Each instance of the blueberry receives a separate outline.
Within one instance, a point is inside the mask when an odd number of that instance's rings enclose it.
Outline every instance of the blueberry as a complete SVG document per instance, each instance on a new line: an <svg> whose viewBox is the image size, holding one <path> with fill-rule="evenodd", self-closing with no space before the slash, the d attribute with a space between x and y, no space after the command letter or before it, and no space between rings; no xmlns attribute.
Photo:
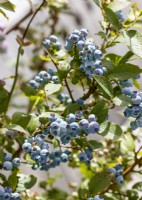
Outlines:
<svg viewBox="0 0 142 200"><path fill-rule="evenodd" d="M89 60L85 62L85 66L87 70L89 70L93 69L95 65L94 61L91 61Z"/></svg>
<svg viewBox="0 0 142 200"><path fill-rule="evenodd" d="M79 126L77 122L72 122L70 125L70 130L73 132L77 132L79 130Z"/></svg>
<svg viewBox="0 0 142 200"><path fill-rule="evenodd" d="M88 128L90 133L98 133L100 129L100 125L98 124L99 123L94 121L89 123L89 127Z"/></svg>
<svg viewBox="0 0 142 200"><path fill-rule="evenodd" d="M45 136L42 134L37 134L35 138L35 142L39 145L40 145L44 142Z"/></svg>
<svg viewBox="0 0 142 200"><path fill-rule="evenodd" d="M81 64L80 66L80 70L84 72L86 71L86 68L84 64Z"/></svg>
<svg viewBox="0 0 142 200"><path fill-rule="evenodd" d="M76 29L75 30L74 29L72 33L79 36L80 35L80 31Z"/></svg>
<svg viewBox="0 0 142 200"><path fill-rule="evenodd" d="M132 94L132 92L130 88L126 87L124 88L122 88L122 93L126 95L131 96Z"/></svg>
<svg viewBox="0 0 142 200"><path fill-rule="evenodd" d="M132 121L130 124L131 129L134 130L138 128L139 127L141 127L142 127L142 123L141 126L139 125L141 124L136 122L138 121Z"/></svg>
<svg viewBox="0 0 142 200"><path fill-rule="evenodd" d="M41 84L43 81L43 79L38 76L35 76L34 80L38 83Z"/></svg>
<svg viewBox="0 0 142 200"><path fill-rule="evenodd" d="M73 43L71 42L66 42L65 46L63 47L68 51L70 51L72 49L73 45Z"/></svg>
<svg viewBox="0 0 142 200"><path fill-rule="evenodd" d="M31 80L29 83L29 85L35 89L37 89L39 87L39 83L34 80Z"/></svg>
<svg viewBox="0 0 142 200"><path fill-rule="evenodd" d="M135 121L137 122L135 122L137 127L142 127L142 117L139 118ZM134 122L133 125L134 127Z"/></svg>
<svg viewBox="0 0 142 200"><path fill-rule="evenodd" d="M76 100L77 103L81 105L85 104L84 103L83 99L80 98Z"/></svg>
<svg viewBox="0 0 142 200"><path fill-rule="evenodd" d="M77 42L77 47L79 50L83 50L84 45L84 41L80 40Z"/></svg>
<svg viewBox="0 0 142 200"><path fill-rule="evenodd" d="M93 69L93 74L99 75L103 75L103 73L104 73L102 69L98 69L98 68L94 70Z"/></svg>
<svg viewBox="0 0 142 200"><path fill-rule="evenodd" d="M90 161L93 157L93 153L91 149L86 149L85 152L87 156L87 157Z"/></svg>
<svg viewBox="0 0 142 200"><path fill-rule="evenodd" d="M116 177L116 182L119 184L123 184L124 180L122 175Z"/></svg>
<svg viewBox="0 0 142 200"><path fill-rule="evenodd" d="M41 150L39 146L33 146L31 152L35 155L39 155Z"/></svg>
<svg viewBox="0 0 142 200"><path fill-rule="evenodd" d="M12 154L8 152L5 152L4 155L4 160L7 161L11 161L12 159Z"/></svg>
<svg viewBox="0 0 142 200"><path fill-rule="evenodd" d="M5 161L3 164L3 169L7 171L11 171L13 167L11 162L9 161Z"/></svg>
<svg viewBox="0 0 142 200"><path fill-rule="evenodd" d="M88 129L89 125L89 124L88 120L84 119L80 120L79 124L80 128L84 130Z"/></svg>
<svg viewBox="0 0 142 200"><path fill-rule="evenodd" d="M71 136L68 134L64 135L63 137L61 137L60 141L61 139L62 144L64 144L64 145L69 143L70 142Z"/></svg>
<svg viewBox="0 0 142 200"><path fill-rule="evenodd" d="M50 115L48 117L51 122L58 120L57 119L57 115L56 117L55 113L50 113Z"/></svg>
<svg viewBox="0 0 142 200"><path fill-rule="evenodd" d="M94 114L90 114L88 117L88 121L91 122L96 121L96 116Z"/></svg>
<svg viewBox="0 0 142 200"><path fill-rule="evenodd" d="M97 59L101 59L102 55L102 52L98 49L96 49L94 53L95 58Z"/></svg>
<svg viewBox="0 0 142 200"><path fill-rule="evenodd" d="M54 35L50 35L49 38L50 41L54 43L56 43L58 40L57 36Z"/></svg>
<svg viewBox="0 0 142 200"><path fill-rule="evenodd" d="M83 29L80 30L82 36L86 37L88 35L89 31L88 30L83 28Z"/></svg>
<svg viewBox="0 0 142 200"><path fill-rule="evenodd" d="M87 160L87 156L86 153L82 152L78 155L79 160L82 162L86 161Z"/></svg>
<svg viewBox="0 0 142 200"><path fill-rule="evenodd" d="M19 167L21 162L19 158L14 158L12 161L12 165L15 167Z"/></svg>
<svg viewBox="0 0 142 200"><path fill-rule="evenodd" d="M135 98L132 98L132 103L136 105L139 105L140 104L142 99L141 98L138 94Z"/></svg>
<svg viewBox="0 0 142 200"><path fill-rule="evenodd" d="M2 187L0 187L0 197L2 197L5 192L5 189Z"/></svg>
<svg viewBox="0 0 142 200"><path fill-rule="evenodd" d="M46 71L42 71L39 73L39 77L42 79L43 79L44 82L46 82L50 80L51 78L50 73L49 75Z"/></svg>
<svg viewBox="0 0 142 200"><path fill-rule="evenodd" d="M10 200L11 196L11 194L5 192L3 195L3 200Z"/></svg>
<svg viewBox="0 0 142 200"><path fill-rule="evenodd" d="M71 123L75 121L75 115L72 113L71 113L67 116L66 121L69 123Z"/></svg>
<svg viewBox="0 0 142 200"><path fill-rule="evenodd" d="M59 83L59 80L58 76L52 76L52 80L55 84Z"/></svg>
<svg viewBox="0 0 142 200"><path fill-rule="evenodd" d="M55 47L58 52L61 48L61 43L57 41L55 44Z"/></svg>
<svg viewBox="0 0 142 200"><path fill-rule="evenodd" d="M32 147L31 143L27 142L25 142L22 146L23 151L27 153L31 152L31 147Z"/></svg>
<svg viewBox="0 0 142 200"><path fill-rule="evenodd" d="M44 39L43 42L44 47L48 49L51 47L51 43L49 39Z"/></svg>
<svg viewBox="0 0 142 200"><path fill-rule="evenodd" d="M20 200L21 198L20 199L20 194L16 192L14 194L13 192L11 198L12 196L12 200Z"/></svg>
<svg viewBox="0 0 142 200"><path fill-rule="evenodd" d="M111 174L116 175L116 169L114 168L110 168L106 171L109 173L113 173Z"/></svg>
<svg viewBox="0 0 142 200"><path fill-rule="evenodd" d="M83 112L81 111L79 111L75 113L75 117L78 119L81 119L82 115L83 117Z"/></svg>
<svg viewBox="0 0 142 200"><path fill-rule="evenodd" d="M40 152L41 158L45 158L49 156L49 151L46 149L42 149Z"/></svg>
<svg viewBox="0 0 142 200"><path fill-rule="evenodd" d="M94 198L94 200L104 200L104 198L102 196L98 195L97 194Z"/></svg>

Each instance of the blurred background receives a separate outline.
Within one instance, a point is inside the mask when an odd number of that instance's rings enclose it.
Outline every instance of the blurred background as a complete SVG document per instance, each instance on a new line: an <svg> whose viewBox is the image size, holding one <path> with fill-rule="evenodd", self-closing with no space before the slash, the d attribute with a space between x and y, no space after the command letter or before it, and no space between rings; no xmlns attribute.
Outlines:
<svg viewBox="0 0 142 200"><path fill-rule="evenodd" d="M89 30L89 34L90 38L93 38L95 44L99 46L101 45L101 38L95 35L100 29L100 21L102 20L101 11L92 0L55 0L51 2L51 6L46 6L37 14L32 23L30 27L29 31L25 40L29 40L33 43L30 46L24 47L24 55L20 57L19 77L17 87L28 81L41 70L45 67L45 63L38 59L38 55L43 55L42 40L47 37L51 34L55 34L59 35L60 40L63 41L67 34L71 33L73 29L87 28ZM3 44L3 50L7 53L1 53L0 66L1 71L0 75L0 79L4 79L6 82L6 88L10 90L13 80L12 76L14 75L18 44L16 40L17 35L21 36L34 11L38 8L42 1L38 0L10 0L15 6L16 4L15 12L11 12L7 11L6 13L10 20L5 19L1 14L0 17L0 24L6 37ZM59 187L70 192L71 189L68 186L69 183L74 182L79 185L80 181L80 174L78 170L74 170L69 168L64 164L54 170L50 170L51 175L60 174L64 176L57 180L55 184ZM9 114L10 116L16 110L24 113L27 106L28 100L17 88L15 98L12 99L12 105ZM119 122L121 125L125 122L120 110L116 109L117 112L114 115L114 110L110 112L109 119L114 122ZM108 49L108 52L115 53L120 55L124 55L127 50L126 45L122 44L118 44L117 46L112 48ZM47 174L46 172L32 171L35 176L38 176L39 180L43 180ZM135 0L130 3L137 2L138 7L142 9L142 0ZM80 88L77 86L75 94L77 98L81 93ZM30 174L30 166L25 171L24 166L20 170L26 173ZM125 17L129 8L125 8L123 12L124 16ZM38 187L38 183L32 190L36 191ZM136 64L141 64L139 60Z"/></svg>

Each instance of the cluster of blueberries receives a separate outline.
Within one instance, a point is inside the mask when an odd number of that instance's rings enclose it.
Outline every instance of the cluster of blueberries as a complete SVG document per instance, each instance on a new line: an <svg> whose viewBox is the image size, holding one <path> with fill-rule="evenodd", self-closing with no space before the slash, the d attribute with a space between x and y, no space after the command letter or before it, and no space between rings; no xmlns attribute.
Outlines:
<svg viewBox="0 0 142 200"><path fill-rule="evenodd" d="M16 158L12 159L12 154L8 152L5 152L4 155L3 169L7 171L11 171L14 167L17 168L19 167L21 162L19 158Z"/></svg>
<svg viewBox="0 0 142 200"><path fill-rule="evenodd" d="M66 121L62 119L57 117L54 113L50 113L48 117L50 121L50 124L48 128L44 129L41 133L36 135L35 137L31 137L25 140L22 146L22 148L24 152L29 154L31 159L36 162L35 163L32 168L35 169L39 168L45 170L58 166L61 162L67 162L71 153L70 151L66 150L63 152L59 150L56 150L52 152L49 152L49 146L47 140L46 142L46 137L47 135L51 135L60 139L61 143L65 145L69 143L71 139L76 137L80 135L80 131L85 131L83 132L87 135L91 133L98 133L99 129L99 125L96 121L96 118L94 114L90 114L87 121L87 119L81 119L83 115L82 111L80 111L74 114L71 113L67 116ZM93 157L92 152L90 149L86 149L84 153L82 151L78 156L79 160L86 163L88 165L89 165L92 158Z"/></svg>
<svg viewBox="0 0 142 200"><path fill-rule="evenodd" d="M88 119L83 118L83 112L81 111L79 111L75 113L76 114L70 113L66 118L66 120L60 119L62 118L57 118L55 114L54 113L50 113L54 116L50 118L51 123L48 129L48 131L50 134L51 135L59 138L61 142L61 143L65 145L69 143L71 139L76 137L80 135L80 134L82 131L85 135L92 134L90 133L94 134L99 132L100 126L98 122L96 121L96 117L94 114L90 114L88 117Z"/></svg>
<svg viewBox="0 0 142 200"><path fill-rule="evenodd" d="M89 166L93 157L93 153L92 149L88 148L87 149L86 148L84 152L79 153L78 157L80 161L81 162L85 163L88 167Z"/></svg>
<svg viewBox="0 0 142 200"><path fill-rule="evenodd" d="M43 44L46 49L51 49L49 48L55 47L58 52L61 48L61 44L58 40L58 37L54 35L51 35L47 38L49 39L44 39L43 42Z"/></svg>
<svg viewBox="0 0 142 200"><path fill-rule="evenodd" d="M5 187L0 187L0 199L3 200L20 200L21 198L20 199L20 194L16 192L12 193L12 189L9 187L7 187L3 188Z"/></svg>
<svg viewBox="0 0 142 200"><path fill-rule="evenodd" d="M104 198L103 197L99 195L95 195L95 197L90 197L86 200L104 200Z"/></svg>
<svg viewBox="0 0 142 200"><path fill-rule="evenodd" d="M115 178L115 181L119 184L121 184L119 185L123 184L124 181L123 176L123 172L122 165L121 164L117 164L114 168L110 168L107 170L108 172L113 174Z"/></svg>
<svg viewBox="0 0 142 200"><path fill-rule="evenodd" d="M102 52L90 41L87 41L86 37L88 36L88 31L87 29L83 29L79 30L75 29L66 39L65 44L65 49L68 51L73 50L71 49L75 48L79 51L75 52L79 54L79 57L82 64L80 66L80 70L83 71L88 78L92 78L92 74L103 75L105 71L106 73L106 68L102 66L101 60L102 56ZM52 39L52 44L54 40L54 42L58 42L58 40L56 36L54 35L52 35L48 37L50 38L43 41L43 46L44 44L45 48L50 49L51 47L51 37Z"/></svg>
<svg viewBox="0 0 142 200"><path fill-rule="evenodd" d="M32 169L36 170L37 169L44 170L48 171L51 168L55 168L55 167L60 165L61 162L65 163L66 162L67 162L71 153L69 150L65 150L63 153L61 150L55 150L51 152L49 150L49 146L47 142L45 141L45 137L46 131L43 131L42 134L38 134L34 137L29 138L25 140L22 146L22 148L24 152L29 154L31 159L36 162L32 165Z"/></svg>
<svg viewBox="0 0 142 200"><path fill-rule="evenodd" d="M67 105L71 103L72 103L72 99L70 98L68 94L61 93L57 95L57 98L62 104Z"/></svg>
<svg viewBox="0 0 142 200"><path fill-rule="evenodd" d="M138 127L142 127L142 92L134 91L133 92L131 88L129 88L133 86L133 82L130 78L129 80L121 81L120 80L120 84L123 88L122 89L122 93L130 98L131 98L132 101L130 106L127 107L124 112L124 116L127 118L131 117L136 119L134 120L136 121L132 121L130 124L131 128L134 130L138 128Z"/></svg>
<svg viewBox="0 0 142 200"><path fill-rule="evenodd" d="M57 75L56 76L56 71L51 69L46 70L48 71L41 71L38 75L34 77L34 79L29 82L29 85L35 89L39 88L41 84L42 86L43 84L51 82L51 81L56 84L59 82L59 79Z"/></svg>
<svg viewBox="0 0 142 200"><path fill-rule="evenodd" d="M87 29L83 29L79 30L75 29L66 39L65 49L68 51L70 51L74 46L78 49L79 53L79 57L81 61L80 70L83 71L88 78L92 78L92 74L103 75L105 71L106 73L106 68L102 66L101 60L102 56L102 52L90 41L87 41L86 38L88 35L88 31Z"/></svg>

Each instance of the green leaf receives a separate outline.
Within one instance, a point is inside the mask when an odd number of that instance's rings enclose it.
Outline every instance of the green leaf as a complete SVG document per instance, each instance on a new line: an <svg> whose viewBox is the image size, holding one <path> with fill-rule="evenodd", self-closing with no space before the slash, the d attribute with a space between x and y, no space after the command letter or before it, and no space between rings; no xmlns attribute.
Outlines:
<svg viewBox="0 0 142 200"><path fill-rule="evenodd" d="M109 24L112 24L114 28L118 31L119 30L121 26L118 18L114 12L110 9L105 7L103 7L104 11L106 15L107 20L111 23Z"/></svg>
<svg viewBox="0 0 142 200"><path fill-rule="evenodd" d="M33 134L38 126L39 124L39 119L37 116L36 118L32 118L29 122L27 126L27 129L30 134Z"/></svg>
<svg viewBox="0 0 142 200"><path fill-rule="evenodd" d="M5 9L6 10L10 11L15 12L14 7L15 9L15 5L13 4L9 1L8 2L0 3L0 7Z"/></svg>
<svg viewBox="0 0 142 200"><path fill-rule="evenodd" d="M128 46L133 53L142 58L142 33L139 32L135 30L130 30L126 32L123 32L124 37L126 41L127 46Z"/></svg>
<svg viewBox="0 0 142 200"><path fill-rule="evenodd" d="M14 191L16 188L18 183L17 170L15 170L9 175L8 180L8 184Z"/></svg>
<svg viewBox="0 0 142 200"><path fill-rule="evenodd" d="M75 141L81 148L90 147L90 146L87 140L85 139L87 138L82 138L84 137L80 138L75 138Z"/></svg>
<svg viewBox="0 0 142 200"><path fill-rule="evenodd" d="M101 123L105 121L108 114L109 106L107 102L103 100L100 101L95 105L91 111L91 114L95 114L97 118L98 123Z"/></svg>
<svg viewBox="0 0 142 200"><path fill-rule="evenodd" d="M128 97L124 95L120 95L116 96L113 100L113 103L118 106L123 107L127 106L132 103L132 100Z"/></svg>
<svg viewBox="0 0 142 200"><path fill-rule="evenodd" d="M133 82L134 85L139 91L141 87L140 85L140 82L134 79Z"/></svg>
<svg viewBox="0 0 142 200"><path fill-rule="evenodd" d="M8 102L8 92L2 87L0 87L0 113L2 113L6 111L7 110Z"/></svg>
<svg viewBox="0 0 142 200"><path fill-rule="evenodd" d="M18 125L14 124L5 126L6 128L14 130L19 132L28 134L29 135L28 131L25 130L25 129Z"/></svg>
<svg viewBox="0 0 142 200"><path fill-rule="evenodd" d="M57 73L61 81L65 78L67 77L69 69L69 63L66 61L59 61L58 64L59 64L58 68L58 72Z"/></svg>
<svg viewBox="0 0 142 200"><path fill-rule="evenodd" d="M142 29L142 20L137 20L133 25L132 24L133 28L138 28Z"/></svg>
<svg viewBox="0 0 142 200"><path fill-rule="evenodd" d="M89 140L88 142L92 150L94 150L102 147L103 145L99 142L95 140Z"/></svg>
<svg viewBox="0 0 142 200"><path fill-rule="evenodd" d="M93 76L98 84L102 89L104 92L105 93L110 97L114 96L113 95L113 90L112 85L109 80L102 76L97 75L93 75Z"/></svg>
<svg viewBox="0 0 142 200"><path fill-rule="evenodd" d="M134 184L132 188L137 190L138 191L142 191L142 182L138 182Z"/></svg>
<svg viewBox="0 0 142 200"><path fill-rule="evenodd" d="M120 64L112 70L108 76L109 77L113 79L122 80L124 80L129 79L134 77L142 72L142 68L141 70L138 66L132 64L126 63L124 64Z"/></svg>
<svg viewBox="0 0 142 200"><path fill-rule="evenodd" d="M109 122L105 122L107 123L103 123L100 127L100 135L105 136L105 138L113 140L118 140L121 136L122 135L122 131L121 127L117 124Z"/></svg>
<svg viewBox="0 0 142 200"><path fill-rule="evenodd" d="M109 8L115 12L123 9L129 5L130 5L131 2L128 0L114 0L113 2L109 3L108 8Z"/></svg>
<svg viewBox="0 0 142 200"><path fill-rule="evenodd" d="M39 55L39 58L44 61L48 61L47 62L51 61L51 58L46 56Z"/></svg>
<svg viewBox="0 0 142 200"><path fill-rule="evenodd" d="M21 90L23 91L26 96L36 96L37 94L36 90L30 86L26 85L22 86Z"/></svg>
<svg viewBox="0 0 142 200"><path fill-rule="evenodd" d="M36 184L37 180L37 178L35 176L31 175L18 174L19 179L18 182L17 188L16 191L18 192L22 192L26 190L26 189L30 189L31 188Z"/></svg>
<svg viewBox="0 0 142 200"><path fill-rule="evenodd" d="M101 7L101 0L93 0L96 4L97 6Z"/></svg>
<svg viewBox="0 0 142 200"><path fill-rule="evenodd" d="M62 190L58 188L54 188L56 187L52 188L51 190L48 190L48 197L47 195L48 198L47 199L53 200L57 199L55 200L63 200L67 199L68 194Z"/></svg>
<svg viewBox="0 0 142 200"><path fill-rule="evenodd" d="M125 54L125 55L120 58L119 63L119 64L123 64L127 62L134 54L133 52L129 51Z"/></svg>
<svg viewBox="0 0 142 200"><path fill-rule="evenodd" d="M12 123L15 124L19 125L25 129L26 129L27 126L31 118L31 115L26 114L19 112L17 112L13 114L12 119Z"/></svg>
<svg viewBox="0 0 142 200"><path fill-rule="evenodd" d="M5 12L1 9L0 8L0 12L7 20L8 18L8 17Z"/></svg>
<svg viewBox="0 0 142 200"><path fill-rule="evenodd" d="M55 93L60 91L62 87L61 84L48 83L47 85L46 83L45 90L47 96L48 96L52 94L56 94Z"/></svg>
<svg viewBox="0 0 142 200"><path fill-rule="evenodd" d="M65 117L66 116L70 113L74 113L79 110L80 110L81 106L77 103L72 103L74 104L69 104L66 108L64 112Z"/></svg>
<svg viewBox="0 0 142 200"><path fill-rule="evenodd" d="M6 178L1 172L0 175L0 182L3 181L1 182L6 182Z"/></svg>
<svg viewBox="0 0 142 200"><path fill-rule="evenodd" d="M128 133L124 135L124 138L121 142L121 148L122 152L126 153L133 152L134 152L135 148L135 145L134 140L131 134L131 133L128 132Z"/></svg>
<svg viewBox="0 0 142 200"><path fill-rule="evenodd" d="M88 179L91 179L93 177L94 173L92 171L88 170L88 166L84 163L80 163L80 170L83 175Z"/></svg>
<svg viewBox="0 0 142 200"><path fill-rule="evenodd" d="M99 172L101 173L96 173L93 177L89 183L89 190L92 195L96 195L98 193L103 191L104 190L110 185L112 177L111 179L111 176L106 172Z"/></svg>
<svg viewBox="0 0 142 200"><path fill-rule="evenodd" d="M58 140L55 138L53 138L52 141L52 143L54 147L55 148L60 146L60 144L59 140Z"/></svg>

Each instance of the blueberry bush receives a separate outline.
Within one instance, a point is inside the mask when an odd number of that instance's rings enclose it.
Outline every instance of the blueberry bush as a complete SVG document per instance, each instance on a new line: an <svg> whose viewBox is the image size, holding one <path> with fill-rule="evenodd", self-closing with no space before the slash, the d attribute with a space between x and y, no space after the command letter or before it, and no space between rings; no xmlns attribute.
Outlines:
<svg viewBox="0 0 142 200"><path fill-rule="evenodd" d="M142 170L142 141L141 137L142 117L142 93L140 90L140 76L142 69L136 64L138 59L142 59L142 11L138 8L136 3L132 4L129 0L114 0L110 1L98 0L93 0L95 6L99 7L103 17L100 23L100 31L94 35L86 28L76 28L70 33L66 30L61 29L57 31L56 27L60 13L65 12L69 13L68 6L68 2L63 0L49 1L43 0L34 13L30 13L30 19L25 28L18 27L19 33L16 39L19 46L16 60L15 73L13 77L13 82L10 89L6 89L6 82L5 78L0 80L0 173L0 200L113 200L133 200L142 199L141 191L142 187L141 179L136 179L137 175L141 178ZM80 186L76 183L68 181L68 191L61 187L55 187L56 180L61 178L65 174L55 174L54 176L50 174L51 170L55 170L62 165L66 166L67 171L69 167L80 171ZM30 80L20 74L19 70L22 57L29 45L33 45L33 55L30 59L29 67L32 77ZM50 34L44 37L41 31L31 28L32 22L40 12L44 12L48 8L49 14L39 26L41 30L47 24L50 30ZM0 3L0 13L3 17L8 18L5 11L14 12L16 6L7 0ZM15 105L17 93L27 98L27 104L21 112ZM5 54L6 50L4 28L0 26L0 52ZM114 53L113 47L120 45L127 46L127 52L123 55L118 55ZM124 126L115 119L116 112L119 112L125 122ZM45 179L40 182L35 174L35 169L37 174L46 174ZM102 40L98 47L94 42L94 37L98 37ZM72 14L78 23L78 16ZM38 187L39 190L34 191L34 186ZM11 115L11 107L14 111ZM14 98L14 104L11 102Z"/></svg>

